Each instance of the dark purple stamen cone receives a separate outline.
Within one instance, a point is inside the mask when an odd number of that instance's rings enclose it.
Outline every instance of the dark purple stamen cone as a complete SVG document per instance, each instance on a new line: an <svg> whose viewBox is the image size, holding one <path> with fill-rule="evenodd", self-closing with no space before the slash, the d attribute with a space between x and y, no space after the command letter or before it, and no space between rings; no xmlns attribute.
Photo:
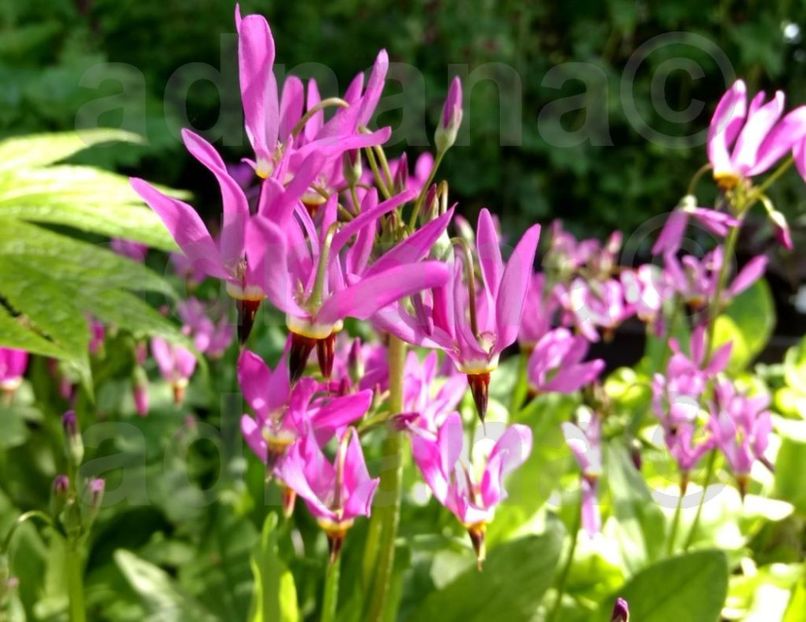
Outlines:
<svg viewBox="0 0 806 622"><path fill-rule="evenodd" d="M738 474L736 478L737 485L741 500L744 501L748 488L748 476L745 474Z"/></svg>
<svg viewBox="0 0 806 622"><path fill-rule="evenodd" d="M477 567L479 571L481 571L486 557L486 544L485 542L486 526L483 522L469 527L468 528L468 533L472 543L477 559Z"/></svg>
<svg viewBox="0 0 806 622"><path fill-rule="evenodd" d="M240 344L244 344L248 338L254 324L255 318L261 302L260 300L251 300L237 299L236 304L238 319L238 324L237 331Z"/></svg>
<svg viewBox="0 0 806 622"><path fill-rule="evenodd" d="M336 335L333 333L324 339L317 340L316 346L317 348L317 356L320 370L324 378L329 379L332 373L334 361Z"/></svg>
<svg viewBox="0 0 806 622"><path fill-rule="evenodd" d="M471 390L478 415L483 423L485 419L487 410L490 378L490 372L478 374L467 374L468 382Z"/></svg>
<svg viewBox="0 0 806 622"><path fill-rule="evenodd" d="M301 378L305 369L309 357L312 351L317 344L317 340L312 338L291 332L291 345L289 355L289 369L291 382L294 383Z"/></svg>
<svg viewBox="0 0 806 622"><path fill-rule="evenodd" d="M624 599L619 597L616 600L611 618L611 622L629 622L629 607L628 602Z"/></svg>

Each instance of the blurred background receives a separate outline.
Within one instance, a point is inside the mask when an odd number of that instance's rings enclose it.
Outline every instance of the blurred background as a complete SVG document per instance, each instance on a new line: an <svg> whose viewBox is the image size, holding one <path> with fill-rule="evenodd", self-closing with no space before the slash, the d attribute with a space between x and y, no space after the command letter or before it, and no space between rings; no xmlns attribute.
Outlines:
<svg viewBox="0 0 806 622"><path fill-rule="evenodd" d="M562 218L577 235L602 235L618 227L645 254L661 221L652 217L672 209L705 159L704 131L720 93L738 76L748 80L749 90L783 88L790 106L806 102L806 3L799 0L645 2L630 0L579 0L573 3L478 0L352 0L273 2L244 0L241 11L265 13L273 26L280 77L286 72L319 79L326 95L341 93L356 72L370 67L380 47L388 49L393 65L377 123L394 127L393 150L427 148L450 76L462 75L466 88L465 125L442 170L464 212L470 217L487 204L502 213L504 228L516 232L530 222ZM0 7L0 134L7 135L101 125L121 127L146 135L146 146L92 150L92 163L132 170L147 178L194 191L199 209L215 216L219 196L211 178L185 154L178 139L179 128L189 125L215 142L234 163L247 154L239 101L232 2L223 0L2 0ZM772 282L783 316L795 321L792 301L802 277L803 256L785 257L773 249ZM796 229L795 243L803 242L798 230L806 205L802 184L793 172L775 190L773 199ZM760 213L758 229L741 242L744 255L774 248Z"/></svg>

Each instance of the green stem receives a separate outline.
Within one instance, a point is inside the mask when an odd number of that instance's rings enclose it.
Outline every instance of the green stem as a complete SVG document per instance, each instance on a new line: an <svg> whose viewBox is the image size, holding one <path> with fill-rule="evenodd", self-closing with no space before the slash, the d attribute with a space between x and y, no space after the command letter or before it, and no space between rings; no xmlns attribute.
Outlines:
<svg viewBox="0 0 806 622"><path fill-rule="evenodd" d="M385 182L390 189L394 189L394 181L385 152L380 145L373 146L373 148L381 165L382 170L385 176Z"/></svg>
<svg viewBox="0 0 806 622"><path fill-rule="evenodd" d="M409 228L414 231L418 218L429 189L436 175L437 170L441 163L445 152L439 152L436 157L434 164L426 182L422 187L420 193L417 198L409 223Z"/></svg>
<svg viewBox="0 0 806 622"><path fill-rule="evenodd" d="M751 195L751 205L776 181L791 167L794 162L794 158L791 154L770 176L765 179L763 183L754 189Z"/></svg>
<svg viewBox="0 0 806 622"><path fill-rule="evenodd" d="M340 572L341 557L339 554L333 562L329 563L326 572L322 609L321 618L321 622L334 622L336 618L338 599Z"/></svg>
<svg viewBox="0 0 806 622"><path fill-rule="evenodd" d="M530 356L528 352L521 350L519 357L517 375L511 398L509 412L511 417L516 417L524 404L528 391L528 382L527 373L528 361Z"/></svg>
<svg viewBox="0 0 806 622"><path fill-rule="evenodd" d="M368 614L365 619L371 622L378 622L383 619L388 602L391 584L400 511L402 479L402 460L403 438L402 433L387 425L387 436L383 444L383 458L386 464L380 476L380 482L376 498L380 501L373 513L365 552L364 569L374 568L374 578L368 600ZM403 376L406 354L406 344L396 337L391 336L388 351L389 373L389 415L393 416L401 411L403 403Z"/></svg>
<svg viewBox="0 0 806 622"><path fill-rule="evenodd" d="M715 292L709 312L706 345L706 361L710 360L713 344L716 320L722 309L722 303L721 299L727 285L727 281L731 266L731 259L734 254L743 217L743 211L738 214L739 224L731 229L727 236L724 248L723 260L718 279L717 288Z"/></svg>
<svg viewBox="0 0 806 622"><path fill-rule="evenodd" d="M688 195L695 195L696 191L696 187L699 182L705 173L712 169L712 165L710 163L706 163L699 169L695 173L692 177L689 184L687 192Z"/></svg>
<svg viewBox="0 0 806 622"><path fill-rule="evenodd" d="M385 199L389 199L391 195L390 189L387 187L379 168L372 148L370 147L364 149L378 188Z"/></svg>
<svg viewBox="0 0 806 622"><path fill-rule="evenodd" d="M579 502L573 529L572 538L567 558L563 567L557 587L557 595L553 606L549 614L546 618L547 622L554 622L559 615L566 586L572 564L577 546L579 533L581 529L582 497L583 491L580 485Z"/></svg>
<svg viewBox="0 0 806 622"><path fill-rule="evenodd" d="M685 542L683 549L685 553L690 547L696 534L701 516L708 487L713 476L717 452L715 449L710 451L707 467L706 474L701 496L692 526Z"/></svg>
<svg viewBox="0 0 806 622"><path fill-rule="evenodd" d="M677 501L667 545L667 556L671 556L674 550L675 541L678 533L682 509L684 494L681 485L680 493Z"/></svg>
<svg viewBox="0 0 806 622"><path fill-rule="evenodd" d="M70 622L86 622L86 614L84 602L83 581L83 562L81 548L78 542L74 539L69 539L67 543L65 554L65 571L69 601L69 618Z"/></svg>

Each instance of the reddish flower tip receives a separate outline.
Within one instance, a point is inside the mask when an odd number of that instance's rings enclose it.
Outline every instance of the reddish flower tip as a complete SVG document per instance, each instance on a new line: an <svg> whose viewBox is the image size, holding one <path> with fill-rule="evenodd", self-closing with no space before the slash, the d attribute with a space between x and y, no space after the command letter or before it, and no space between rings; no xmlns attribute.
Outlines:
<svg viewBox="0 0 806 622"><path fill-rule="evenodd" d="M471 390L478 415L483 424L485 420L488 404L490 373L488 372L477 374L467 374L468 383Z"/></svg>
<svg viewBox="0 0 806 622"><path fill-rule="evenodd" d="M291 335L291 343L289 355L289 371L292 384L297 382L302 376L306 366L309 357L312 351L317 344L317 339L308 337L292 332Z"/></svg>
<svg viewBox="0 0 806 622"><path fill-rule="evenodd" d="M261 302L260 300L244 299L237 299L236 304L238 319L238 327L237 331L240 344L244 344L248 338L254 325L255 318Z"/></svg>
<svg viewBox="0 0 806 622"><path fill-rule="evenodd" d="M292 516L295 506L297 496L295 491L287 486L283 485L282 488L282 506L283 516L287 519Z"/></svg>

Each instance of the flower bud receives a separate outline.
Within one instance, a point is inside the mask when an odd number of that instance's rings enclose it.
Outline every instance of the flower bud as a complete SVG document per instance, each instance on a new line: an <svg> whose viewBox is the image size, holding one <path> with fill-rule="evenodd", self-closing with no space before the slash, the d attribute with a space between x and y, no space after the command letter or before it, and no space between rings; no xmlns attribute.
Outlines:
<svg viewBox="0 0 806 622"><path fill-rule="evenodd" d="M70 481L67 475L63 474L59 474L53 479L52 487L50 509L51 515L56 518L61 512L66 504L68 499L70 486Z"/></svg>
<svg viewBox="0 0 806 622"><path fill-rule="evenodd" d="M84 447L75 412L71 410L64 413L62 420L62 424L65 435L66 447L68 457L74 466L80 465L83 459L84 453Z"/></svg>
<svg viewBox="0 0 806 622"><path fill-rule="evenodd" d="M399 193L403 192L408 188L409 170L407 156L405 152L404 152L399 159L397 168L395 172L393 183L394 192Z"/></svg>
<svg viewBox="0 0 806 622"><path fill-rule="evenodd" d="M619 596L616 600L611 618L611 622L629 622L629 606L627 601Z"/></svg>
<svg viewBox="0 0 806 622"><path fill-rule="evenodd" d="M359 182L362 175L362 163L360 154L360 150L349 150L344 152L342 162L344 179L350 187L354 186ZM360 206L353 206L357 209Z"/></svg>
<svg viewBox="0 0 806 622"><path fill-rule="evenodd" d="M775 229L775 236L778 242L784 246L788 250L792 250L793 246L789 225L784 215L780 212L773 209L768 212L771 221Z"/></svg>
<svg viewBox="0 0 806 622"><path fill-rule="evenodd" d="M147 416L149 408L148 384L146 375L142 367L137 366L134 372L132 395L136 413L141 416Z"/></svg>
<svg viewBox="0 0 806 622"><path fill-rule="evenodd" d="M105 480L101 478L92 478L87 482L88 501L87 523L90 524L94 521L98 514L102 505L105 488Z"/></svg>
<svg viewBox="0 0 806 622"><path fill-rule="evenodd" d="M349 377L353 384L357 386L365 372L364 363L362 353L362 343L360 338L355 338L352 343L348 353L347 364Z"/></svg>
<svg viewBox="0 0 806 622"><path fill-rule="evenodd" d="M462 91L461 82L458 77L454 77L449 88L448 94L444 103L441 116L440 121L435 134L435 141L438 154L442 154L448 150L455 142L459 127L460 127L463 113L462 108Z"/></svg>

